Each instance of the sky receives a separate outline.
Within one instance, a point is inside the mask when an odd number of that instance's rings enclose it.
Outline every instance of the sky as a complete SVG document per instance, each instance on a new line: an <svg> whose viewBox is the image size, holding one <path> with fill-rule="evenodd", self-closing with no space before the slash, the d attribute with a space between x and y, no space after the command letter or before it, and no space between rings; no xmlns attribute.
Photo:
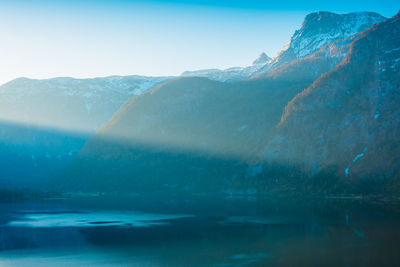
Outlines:
<svg viewBox="0 0 400 267"><path fill-rule="evenodd" d="M0 0L0 85L17 77L46 78L65 76L77 78L135 74L153 76L178 75L184 71L208 68L218 68L223 69L236 66L247 66L263 51L273 58L289 40L294 31L300 27L304 18L308 13L321 10L342 13L357 11L374 11L388 17L394 15L399 9L393 0L336 1L305 1L287 0L283 1L225 0L221 1L203 0L184 1L180 0L156 1L66 0L34 0Z"/></svg>

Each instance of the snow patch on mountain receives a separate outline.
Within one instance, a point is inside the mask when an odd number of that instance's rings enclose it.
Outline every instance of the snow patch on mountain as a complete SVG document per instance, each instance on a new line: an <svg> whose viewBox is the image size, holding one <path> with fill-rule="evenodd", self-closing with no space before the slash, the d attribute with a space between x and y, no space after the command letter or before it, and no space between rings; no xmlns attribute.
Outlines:
<svg viewBox="0 0 400 267"><path fill-rule="evenodd" d="M265 53L261 53L256 60L253 61L252 65L245 67L234 67L223 70L217 69L206 69L194 71L186 71L181 74L182 77L205 77L210 79L219 81L224 82L229 82L241 80L246 79L252 76L252 74L270 62L271 58L266 55Z"/></svg>
<svg viewBox="0 0 400 267"><path fill-rule="evenodd" d="M133 75L131 76L114 76L98 78L82 79L78 79L66 77L61 77L41 80L25 78L18 78L0 86L0 119L10 121L32 125L41 125L54 126L58 128L74 127L79 125L79 130L95 131L98 127L107 121L120 107L124 103L132 97L138 95L167 80L173 77L150 77Z"/></svg>
<svg viewBox="0 0 400 267"><path fill-rule="evenodd" d="M289 42L278 54L256 73L257 74L270 70L282 65L287 64L295 60L307 57L319 50L324 46L337 40L344 39L350 36L361 32L378 23L383 22L386 18L376 13L370 12L360 12L344 14L337 14L329 12L317 12L307 15L300 29L295 31Z"/></svg>

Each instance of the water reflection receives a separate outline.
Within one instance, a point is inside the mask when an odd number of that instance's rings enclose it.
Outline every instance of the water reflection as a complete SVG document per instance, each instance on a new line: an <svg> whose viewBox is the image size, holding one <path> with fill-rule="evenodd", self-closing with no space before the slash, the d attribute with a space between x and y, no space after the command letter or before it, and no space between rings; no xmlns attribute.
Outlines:
<svg viewBox="0 0 400 267"><path fill-rule="evenodd" d="M23 214L7 224L8 226L21 227L74 227L115 226L140 227L150 227L150 226L167 224L169 220L186 217L190 217L192 215L174 214L152 214L129 212L97 212L83 211L78 213L74 212L32 213Z"/></svg>
<svg viewBox="0 0 400 267"><path fill-rule="evenodd" d="M196 264L216 266L322 266L364 266L368 265L387 266L399 265L400 218L396 203L372 204L361 201L314 200L310 201L288 201L265 199L249 202L242 200L202 198L182 199L167 202L163 199L153 200L143 198L127 199L105 198L74 199L58 201L43 201L39 203L3 204L0 209L1 214L0 241L0 262L2 266L45 266L90 265L177 266L186 266Z"/></svg>

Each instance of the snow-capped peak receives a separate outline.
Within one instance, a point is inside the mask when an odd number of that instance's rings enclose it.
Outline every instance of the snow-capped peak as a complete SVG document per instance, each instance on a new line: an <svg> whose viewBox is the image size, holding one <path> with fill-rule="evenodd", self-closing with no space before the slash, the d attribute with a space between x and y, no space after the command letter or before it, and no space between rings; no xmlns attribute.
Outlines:
<svg viewBox="0 0 400 267"><path fill-rule="evenodd" d="M300 29L295 31L288 44L280 51L276 57L272 59L264 53L260 54L257 59L253 61L252 65L240 68L232 68L224 70L214 69L184 72L181 76L191 76L206 77L210 79L221 81L232 81L250 78L275 68L282 65L287 64L297 59L304 58L311 55L319 50L324 46L338 40L347 38L357 33L364 31L373 25L384 21L386 18L376 13L370 12L362 12L343 14L337 14L329 12L315 12L306 16Z"/></svg>
<svg viewBox="0 0 400 267"><path fill-rule="evenodd" d="M286 64L296 59L307 57L317 51L325 45L337 40L340 39L346 38L354 34L365 30L377 23L383 22L386 18L376 13L370 12L360 12L344 14L337 14L329 12L315 12L306 16L300 29L295 31L289 42L270 63L271 68Z"/></svg>
<svg viewBox="0 0 400 267"><path fill-rule="evenodd" d="M269 62L272 58L270 58L267 54L263 52L264 53L262 53L258 56L256 60L254 60L252 64L254 65L265 64Z"/></svg>

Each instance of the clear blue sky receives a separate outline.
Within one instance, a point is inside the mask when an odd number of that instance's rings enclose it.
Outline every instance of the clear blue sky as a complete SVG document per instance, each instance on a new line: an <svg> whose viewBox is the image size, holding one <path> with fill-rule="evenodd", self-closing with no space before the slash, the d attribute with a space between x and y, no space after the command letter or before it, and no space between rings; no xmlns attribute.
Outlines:
<svg viewBox="0 0 400 267"><path fill-rule="evenodd" d="M218 1L204 0L182 1L178 0L162 1L96 1L92 0L80 1L23 1L8 1L0 0L0 84L17 77L45 78L59 76L87 77L136 74L147 75L177 75L184 71L205 68L223 68L248 65L263 51L272 57L287 43L292 33L300 26L305 15L311 12L322 10L343 13L355 11L374 11L388 17L394 15L398 10L395 1L384 0L378 1L310 1L304 2L292 0L280 1Z"/></svg>

